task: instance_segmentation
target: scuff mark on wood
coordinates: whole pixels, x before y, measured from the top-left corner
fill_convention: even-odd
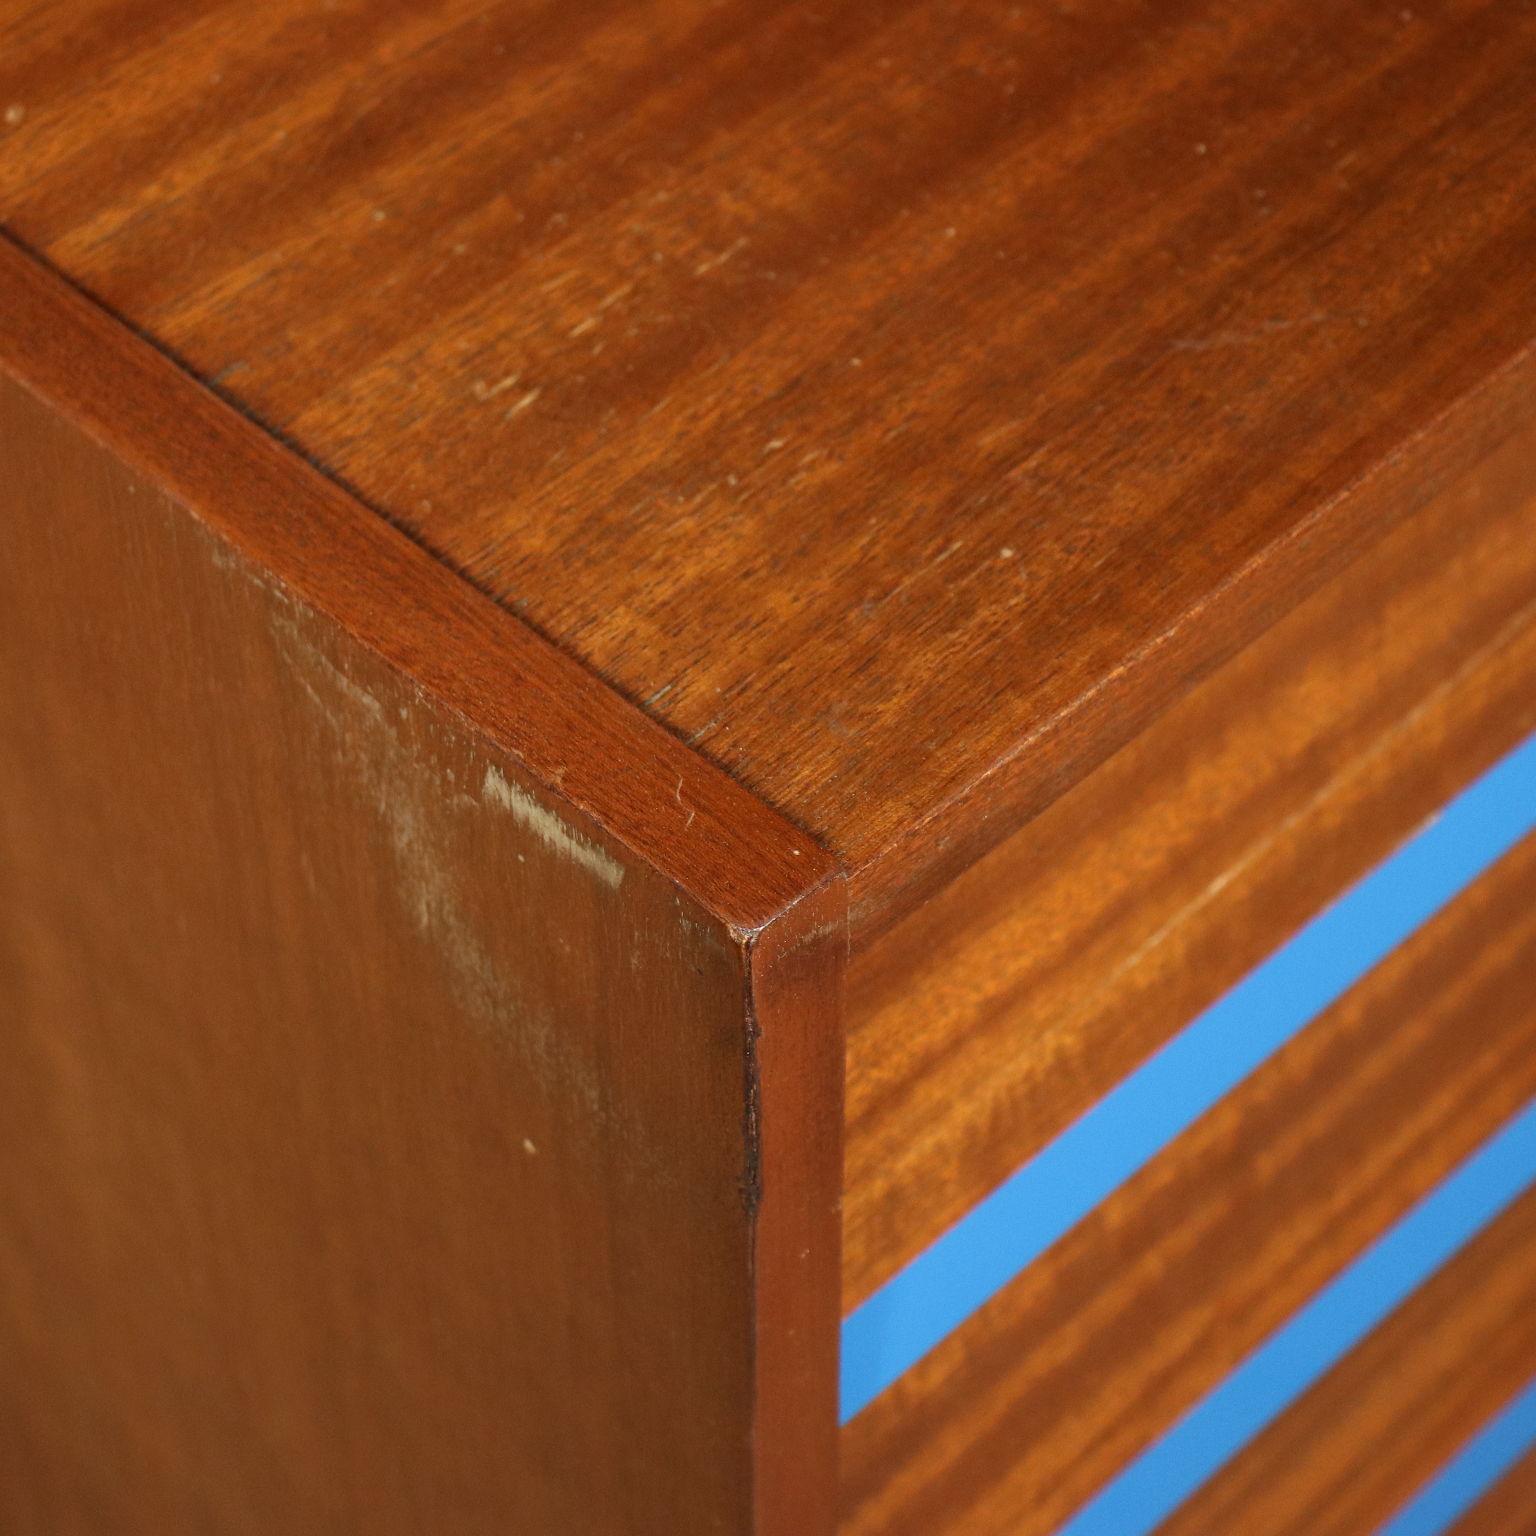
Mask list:
[[[617,889],[625,878],[623,866],[598,846],[567,827],[564,822],[525,791],[510,782],[494,764],[487,767],[482,788],[482,798],[508,811],[550,849],[564,855],[595,875],[612,889]]]
[[[570,1048],[544,1005],[528,995],[518,976],[502,965],[462,901],[449,862],[440,854],[443,832],[422,779],[421,768],[392,730],[390,712],[310,641],[288,611],[274,611],[271,621],[275,635],[304,693],[313,701],[316,723],[333,740],[375,809],[397,872],[397,891],[413,922],[438,957],[467,1018],[518,1055],[552,1099],[568,1099],[580,1107],[580,1123],[592,1132],[608,1121],[607,1095],[591,1062]],[[542,841],[571,856],[610,886],[616,886],[623,870],[598,849],[582,844],[554,817],[492,769],[505,788],[506,797],[496,796]],[[473,797],[449,791],[444,800],[474,805]],[[539,815],[524,814],[517,797]]]

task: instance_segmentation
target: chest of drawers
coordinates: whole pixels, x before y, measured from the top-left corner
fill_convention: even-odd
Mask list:
[[[7,1533],[334,1532],[996,1536],[1529,1531],[1536,1513],[1536,313],[1536,11],[1529,5],[800,3],[442,4],[72,0],[0,9],[0,1518]]]

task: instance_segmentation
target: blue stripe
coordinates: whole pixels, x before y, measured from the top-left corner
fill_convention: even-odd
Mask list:
[[[1381,1528],[1377,1536],[1440,1536],[1536,1445],[1536,1381],[1531,1383],[1464,1446],[1460,1452],[1392,1519]]]
[[[1360,1256],[1062,1527],[1058,1536],[1146,1536],[1471,1239],[1536,1181],[1536,1105],[1534,1101]]]
[[[845,1423],[933,1348],[1480,875],[1536,826],[1536,741],[1534,736],[1450,802],[1441,814],[1145,1062],[846,1318],[842,1326],[841,1417]]]

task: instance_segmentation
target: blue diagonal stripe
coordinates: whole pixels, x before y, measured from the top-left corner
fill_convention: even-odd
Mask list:
[[[1531,1382],[1445,1465],[1398,1514],[1379,1529],[1378,1536],[1441,1536],[1532,1449],[1536,1447],[1536,1380]]]
[[[1478,1233],[1536,1181],[1536,1105],[1530,1104],[1330,1283],[1059,1530],[1059,1536],[1146,1536]]]
[[[848,1421],[1434,915],[1536,826],[1536,738],[1531,738],[1452,800],[1441,813],[1144,1063],[845,1319],[842,1328],[841,1416]]]

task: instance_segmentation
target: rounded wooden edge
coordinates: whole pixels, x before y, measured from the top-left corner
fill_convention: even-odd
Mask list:
[[[663,873],[739,936],[753,935],[837,873],[836,861],[820,845],[721,769],[686,746],[612,688],[221,398],[9,237],[0,236],[0,367],[190,511],[259,573],[328,618],[445,704],[588,822]]]

